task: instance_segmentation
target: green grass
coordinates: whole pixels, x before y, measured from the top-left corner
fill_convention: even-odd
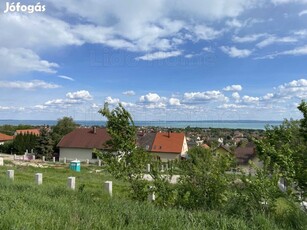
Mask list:
[[[238,217],[230,217],[218,211],[212,211],[208,212],[200,211],[187,211],[182,209],[166,208],[159,207],[149,202],[137,202],[129,198],[129,192],[128,185],[120,181],[116,180],[106,172],[98,173],[94,173],[98,167],[86,167],[82,166],[80,173],[71,171],[66,167],[51,168],[15,167],[11,167],[0,167],[0,229],[97,229],[199,229],[292,229],[292,225],[286,226],[278,225],[273,219],[269,219],[261,214],[257,214],[248,220]],[[111,199],[103,188],[103,183],[107,180],[113,180],[113,187],[114,195]],[[76,190],[73,191],[67,188],[67,176],[76,176]],[[39,186],[34,183],[34,173],[43,173],[43,184]],[[6,176],[6,170],[15,169],[15,181],[10,181]],[[85,189],[78,189],[83,184]],[[283,210],[279,210],[282,216]]]

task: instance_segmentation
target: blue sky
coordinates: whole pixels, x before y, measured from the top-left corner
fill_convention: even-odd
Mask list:
[[[107,101],[112,107],[121,102],[133,116],[135,120],[279,120],[286,118],[297,118],[301,116],[296,107],[301,100],[307,99],[307,0],[142,0],[118,1],[90,0],[51,0],[39,2],[47,9],[43,12],[5,12],[7,2],[0,1],[0,88],[1,92],[0,109],[0,119],[57,119],[68,115],[77,120],[99,120],[103,118],[97,112]],[[20,1],[21,5],[36,5],[38,1]]]

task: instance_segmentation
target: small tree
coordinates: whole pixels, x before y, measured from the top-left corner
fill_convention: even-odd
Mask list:
[[[108,151],[101,152],[97,150],[94,151],[105,163],[108,171],[117,178],[123,179],[129,182],[134,193],[138,196],[145,197],[142,192],[147,183],[147,182],[143,180],[143,175],[146,164],[150,161],[150,156],[144,151],[136,146],[136,128],[129,112],[121,105],[110,111],[107,103],[105,103],[104,108],[99,111],[99,112],[108,119],[106,126],[107,130],[111,137],[111,139],[107,142],[105,146],[108,150]]]
[[[41,128],[40,131],[40,135],[37,141],[37,144],[35,149],[36,151],[36,156],[40,158],[43,156],[44,156],[48,159],[50,159],[52,157],[53,153],[53,142],[49,132],[47,128]]]
[[[52,134],[52,138],[54,145],[54,151],[57,152],[58,150],[56,146],[60,141],[62,137],[74,130],[78,125],[78,124],[73,121],[73,118],[69,117],[64,117],[60,119],[58,119],[57,124],[53,127]]]
[[[179,184],[179,197],[182,197],[178,201],[181,206],[194,209],[197,208],[212,209],[220,206],[227,201],[229,184],[229,178],[226,174],[226,170],[228,170],[232,163],[232,157],[226,154],[219,154],[217,153],[213,154],[210,150],[200,147],[196,147],[188,151],[189,159],[179,162],[180,174],[181,174]]]

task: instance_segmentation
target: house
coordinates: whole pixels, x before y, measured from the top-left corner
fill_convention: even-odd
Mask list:
[[[222,144],[221,143],[218,147],[213,150],[215,152],[221,154],[233,154],[231,150],[226,146]]]
[[[93,149],[103,149],[106,142],[111,139],[110,135],[107,132],[106,128],[92,127],[94,128],[78,128],[69,133],[63,137],[57,146],[60,150],[59,157],[62,161],[65,157],[68,161],[77,159],[80,160],[89,160],[93,162],[97,160],[97,156],[93,153]]]
[[[187,155],[188,147],[185,135],[184,133],[162,132],[158,132],[160,133],[156,133],[150,152],[157,156],[161,161],[165,161],[178,159],[185,158]]]
[[[26,134],[32,134],[38,136],[40,135],[40,129],[25,129],[21,130],[16,130],[14,135],[17,136],[15,135],[21,134],[25,135]]]
[[[6,142],[8,141],[12,141],[13,140],[13,136],[5,135],[7,134],[0,133],[0,145],[2,145]]]

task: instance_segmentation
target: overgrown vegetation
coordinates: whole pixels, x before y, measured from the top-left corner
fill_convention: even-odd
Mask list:
[[[157,198],[155,203],[163,207],[183,208],[189,210],[214,211],[232,216],[242,216],[247,219],[261,214],[267,218],[273,217],[278,219],[280,213],[275,211],[279,200],[285,200],[292,214],[282,213],[287,217],[297,219],[296,224],[285,218],[281,226],[288,226],[287,220],[291,222],[291,227],[298,229],[303,229],[307,226],[304,220],[306,216],[295,201],[290,192],[282,193],[277,186],[280,178],[285,177],[290,182],[298,182],[301,165],[294,171],[296,163],[300,164],[302,159],[298,157],[297,149],[304,149],[304,143],[299,140],[289,139],[288,132],[295,137],[300,137],[301,126],[297,126],[297,133],[293,133],[289,126],[285,126],[286,122],[278,128],[271,129],[267,128],[265,138],[257,143],[263,160],[263,167],[252,166],[256,173],[247,175],[243,172],[237,175],[231,175],[227,173],[233,163],[231,156],[217,154],[200,147],[189,150],[187,159],[183,161],[174,161],[165,171],[161,171],[162,163],[145,151],[136,147],[134,125],[130,115],[121,105],[110,112],[107,103],[101,113],[108,118],[107,127],[108,131],[115,141],[108,143],[111,150],[100,155],[107,165],[108,171],[115,176],[129,182],[133,199],[144,201],[149,193],[155,192]],[[151,165],[150,177],[154,180],[148,181],[142,177],[147,164]],[[173,176],[174,168],[179,174],[180,178],[177,184],[171,184],[169,179]],[[272,153],[277,153],[274,158],[269,150],[282,146]],[[272,149],[264,148],[269,143]],[[270,143],[278,140],[279,145]],[[281,141],[277,138],[281,136]],[[296,148],[291,148],[291,144]],[[281,145],[286,143],[286,147]]]

